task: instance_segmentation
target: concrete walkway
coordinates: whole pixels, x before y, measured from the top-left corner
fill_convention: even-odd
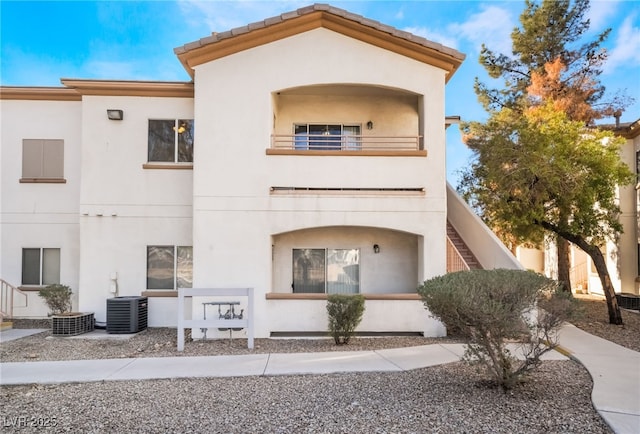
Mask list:
[[[618,434],[640,434],[640,352],[636,352],[596,336],[590,334],[568,323],[562,328],[560,337],[561,351],[580,363],[587,369],[593,380],[592,400],[594,407],[612,429]]]
[[[459,361],[464,351],[464,344],[436,344],[421,346],[373,351],[306,353],[281,353],[226,356],[138,358],[7,363],[0,364],[0,384],[5,385],[131,380],[195,377],[213,377],[318,374],[345,372],[394,372],[416,369]],[[560,352],[550,352],[545,355],[545,360],[561,360],[570,357],[584,365],[591,375],[594,383],[592,399],[595,408],[614,431],[620,434],[640,434],[640,353],[625,348],[589,334],[571,325],[566,325],[561,332],[560,338],[561,344]],[[4,331],[1,341],[6,341]]]
[[[43,332],[48,331],[48,329],[7,329],[0,332],[0,342],[6,342],[18,339],[36,334]]]

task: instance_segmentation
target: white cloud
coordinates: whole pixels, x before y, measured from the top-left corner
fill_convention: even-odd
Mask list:
[[[619,0],[595,0],[590,3],[590,8],[585,17],[590,20],[590,27],[589,31],[594,32],[601,32],[608,26],[609,20],[618,10]]]
[[[453,23],[448,26],[448,32],[453,35],[458,35],[472,42],[478,51],[483,43],[492,51],[507,54],[511,54],[511,33],[516,24],[512,15],[507,9],[492,5],[481,5],[481,11],[470,16],[468,20],[462,23]]]
[[[204,24],[210,32],[222,32],[271,17],[309,5],[309,1],[300,0],[278,1],[206,1],[187,0],[179,2],[179,6],[185,19],[189,25],[200,28]]]
[[[455,38],[451,37],[439,32],[431,30],[425,27],[407,27],[403,29],[403,30],[418,36],[420,36],[434,42],[439,43],[445,46],[456,49],[458,48],[458,42]]]
[[[609,52],[608,60],[604,66],[604,73],[609,74],[613,73],[618,67],[640,67],[640,26],[635,26],[637,14],[633,14],[625,19],[618,31],[614,47]]]

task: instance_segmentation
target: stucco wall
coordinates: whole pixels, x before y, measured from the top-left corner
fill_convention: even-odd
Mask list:
[[[386,270],[374,266],[363,280],[370,292],[401,292],[432,276],[443,274],[446,269],[445,247],[446,201],[444,130],[443,126],[445,71],[324,29],[317,29],[197,66],[194,98],[83,96],[83,102],[2,101],[2,176],[1,276],[15,284],[20,278],[21,248],[37,241],[36,247],[61,247],[62,255],[61,280],[82,293],[73,308],[95,312],[97,321],[105,321],[106,299],[115,295],[139,295],[146,287],[146,245],[194,245],[194,287],[255,287],[256,337],[268,336],[281,303],[265,299],[265,294],[275,290],[272,256],[273,235],[317,227],[360,227],[355,231],[338,230],[325,238],[358,241],[367,262],[385,259]],[[278,126],[290,133],[294,118],[309,122],[374,122],[374,130],[365,134],[424,135],[428,156],[374,157],[351,156],[311,157],[267,155],[276,115]],[[195,118],[194,170],[145,169],[149,119]],[[18,184],[21,139],[28,138],[64,138],[66,184]],[[280,90],[311,87],[324,84],[357,87],[365,92],[356,99],[337,94],[322,103],[320,94],[311,98],[289,95],[290,101],[275,101]],[[425,189],[419,192],[392,194],[384,191],[363,193],[273,194],[272,186],[384,189]],[[175,325],[175,298],[155,298],[150,300],[149,325]],[[414,320],[425,313],[414,309],[417,316],[399,314],[403,308],[389,307],[396,313],[383,320],[387,330],[416,329]],[[123,109],[123,121],[107,120],[106,109]],[[312,46],[314,60],[288,54],[307,52]],[[373,330],[381,326],[372,318],[362,323]],[[382,253],[374,256],[370,251],[374,242],[381,245]],[[285,246],[283,234],[277,247]],[[116,277],[117,293],[111,282]]]
[[[640,294],[639,283],[637,279],[639,276],[638,264],[639,220],[637,204],[638,192],[635,187],[637,186],[633,184],[632,185],[624,186],[619,189],[620,202],[620,221],[623,226],[623,232],[620,236],[616,251],[619,252],[617,256],[618,268],[616,271],[619,276],[619,291]],[[640,135],[633,139],[629,139],[623,148],[621,155],[622,159],[628,166],[632,172],[635,172],[636,156],[636,152],[640,151]]]
[[[420,300],[365,300],[365,311],[361,322],[355,331],[378,332],[415,332],[422,333],[426,336],[438,337],[446,335],[446,330],[442,323],[432,318]],[[326,310],[326,300],[268,300],[269,314],[269,321],[272,331],[289,332],[321,332],[328,330],[328,320]]]
[[[324,29],[317,29],[206,63],[195,68],[195,110],[198,142],[194,167],[194,287],[256,287],[257,336],[268,334],[270,317],[264,298],[272,283],[271,235],[300,229],[324,226],[365,226],[399,230],[415,234],[421,242],[418,248],[418,279],[442,274],[446,271],[445,244],[446,210],[444,148],[444,71]],[[273,93],[280,90],[323,84],[353,84],[400,89],[417,96],[417,112],[426,114],[418,128],[428,142],[428,157],[313,157],[266,155],[274,125]],[[269,191],[272,186],[348,188],[425,188],[425,196],[408,196],[347,194],[275,195]],[[287,54],[307,52],[313,46],[313,61]],[[383,119],[372,119],[376,125],[383,123]],[[415,110],[409,122],[416,122]]]
[[[608,241],[606,245],[605,256],[611,280],[616,292],[623,292],[640,294],[640,285],[638,265],[638,258],[639,226],[637,202],[638,192],[634,183],[630,185],[619,187],[618,192],[620,211],[619,220],[623,227],[623,232],[617,241]],[[640,150],[640,136],[628,140],[621,150],[621,158],[628,166],[631,171],[635,171],[636,158],[635,153]],[[602,284],[589,258],[589,292],[603,295]]]
[[[73,304],[76,309],[78,305],[77,297],[79,285],[78,267],[79,255],[79,235],[78,222],[80,179],[80,138],[81,106],[79,102],[48,101],[25,101],[1,100],[0,105],[1,138],[0,177],[0,276],[14,286],[22,285],[22,248],[60,248],[60,282],[69,285],[74,292]],[[66,183],[51,184],[47,183],[19,183],[22,173],[22,139],[64,139],[64,176]],[[28,309],[16,308],[16,316],[23,314],[27,316],[46,316],[47,308],[41,302],[36,292],[29,292]],[[21,297],[17,297],[17,306],[23,304]]]
[[[363,86],[353,87],[342,86],[337,88],[325,87],[307,89],[308,93],[326,92],[326,95],[289,95],[283,92],[274,94],[275,134],[293,134],[293,125],[297,123],[336,123],[362,126],[361,132],[363,136],[419,136],[418,109],[418,98],[414,95],[395,95],[389,91],[378,93],[377,89]],[[370,131],[365,127],[368,121],[373,122],[373,127]],[[331,94],[332,92],[343,92],[348,95]],[[369,92],[373,95],[362,95],[358,93]],[[298,92],[304,93],[305,89],[299,89]]]
[[[111,277],[116,272],[118,295],[139,295],[146,289],[147,245],[192,245],[192,170],[144,169],[143,164],[147,162],[148,137],[148,119],[193,119],[193,101],[187,98],[118,97],[95,96],[84,98],[82,112],[84,125],[91,126],[83,129],[82,168],[82,183],[80,207],[80,243],[82,254],[80,261],[80,284],[83,289],[80,298],[80,309],[95,312],[96,321],[106,321],[106,299],[115,295],[111,290]],[[151,326],[175,324],[177,319],[175,298],[150,301],[149,322]],[[107,120],[107,108],[124,110],[124,121]]]

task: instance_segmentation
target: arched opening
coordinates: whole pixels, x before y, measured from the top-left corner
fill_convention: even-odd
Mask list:
[[[413,151],[421,149],[420,96],[404,90],[370,85],[350,84],[323,84],[299,87],[274,92],[272,96],[273,104],[273,133],[272,148],[283,150],[320,150],[333,151],[382,150]]]
[[[272,236],[273,253],[272,268],[272,293],[307,294],[355,293],[368,294],[400,294],[415,293],[418,282],[419,262],[419,235],[384,228],[343,226],[332,226],[305,229],[288,232]]]

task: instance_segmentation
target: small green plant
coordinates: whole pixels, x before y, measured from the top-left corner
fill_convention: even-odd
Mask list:
[[[52,315],[62,314],[71,311],[72,307],[71,299],[72,291],[70,287],[62,284],[52,284],[39,291],[39,296],[43,299],[50,310]]]
[[[558,346],[557,333],[563,322],[570,318],[574,309],[573,299],[558,289],[558,283],[539,274],[527,271],[501,270],[475,270],[452,273],[426,281],[418,290],[427,309],[448,327],[453,329],[468,342],[463,360],[484,366],[497,385],[506,390],[510,389],[523,380],[524,376],[540,364],[540,356]],[[507,343],[519,343],[520,357],[515,357],[507,347]]]
[[[334,340],[337,345],[347,345],[355,330],[361,321],[365,308],[363,295],[357,295],[333,294],[328,296],[327,307],[327,311],[329,319],[329,331]]]

